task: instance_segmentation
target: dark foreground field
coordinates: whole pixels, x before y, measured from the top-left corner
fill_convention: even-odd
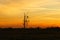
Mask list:
[[[5,29],[0,28],[0,40],[19,40],[17,39],[22,40],[53,40],[51,39],[56,40],[60,40],[60,28],[49,28],[45,29],[37,28],[33,29],[33,28],[28,29],[20,28],[22,29],[16,28],[18,29],[7,28],[9,29],[5,28]]]

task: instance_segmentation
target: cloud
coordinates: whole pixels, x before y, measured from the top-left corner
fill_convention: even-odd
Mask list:
[[[58,0],[49,0],[48,2],[43,5],[41,5],[39,6],[43,8],[54,9],[60,9],[60,1]]]
[[[8,4],[13,2],[17,3],[15,2],[20,2],[22,0],[0,0],[0,4]]]

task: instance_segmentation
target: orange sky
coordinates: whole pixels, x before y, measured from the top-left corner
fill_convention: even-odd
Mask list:
[[[24,12],[29,16],[29,25],[34,26],[45,26],[42,28],[45,28],[47,26],[55,26],[53,25],[57,26],[60,26],[60,0],[0,0],[0,25],[5,27],[8,26],[13,26],[11,25],[18,26],[16,28],[20,26],[21,25],[23,25],[23,18]],[[28,13],[29,14],[27,14],[27,13]]]

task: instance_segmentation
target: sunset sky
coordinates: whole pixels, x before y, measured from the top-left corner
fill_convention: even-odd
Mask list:
[[[23,19],[24,11],[29,17],[28,21],[29,19],[29,25],[32,26],[42,26],[43,28],[47,26],[60,26],[60,0],[0,0],[0,26],[5,26],[3,27],[8,26],[12,26],[13,24],[14,27],[17,26],[16,28],[20,26],[18,25],[22,26],[23,24]]]

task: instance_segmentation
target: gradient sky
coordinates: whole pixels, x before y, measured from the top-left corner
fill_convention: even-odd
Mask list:
[[[24,12],[29,16],[29,25],[34,26],[45,26],[43,27],[48,26],[55,26],[53,25],[58,26],[60,26],[60,0],[0,0],[0,25],[3,26],[7,26],[5,25],[9,26],[7,25],[12,26],[10,25],[18,26],[23,24],[23,16]],[[29,14],[27,14],[27,13],[28,13]]]

